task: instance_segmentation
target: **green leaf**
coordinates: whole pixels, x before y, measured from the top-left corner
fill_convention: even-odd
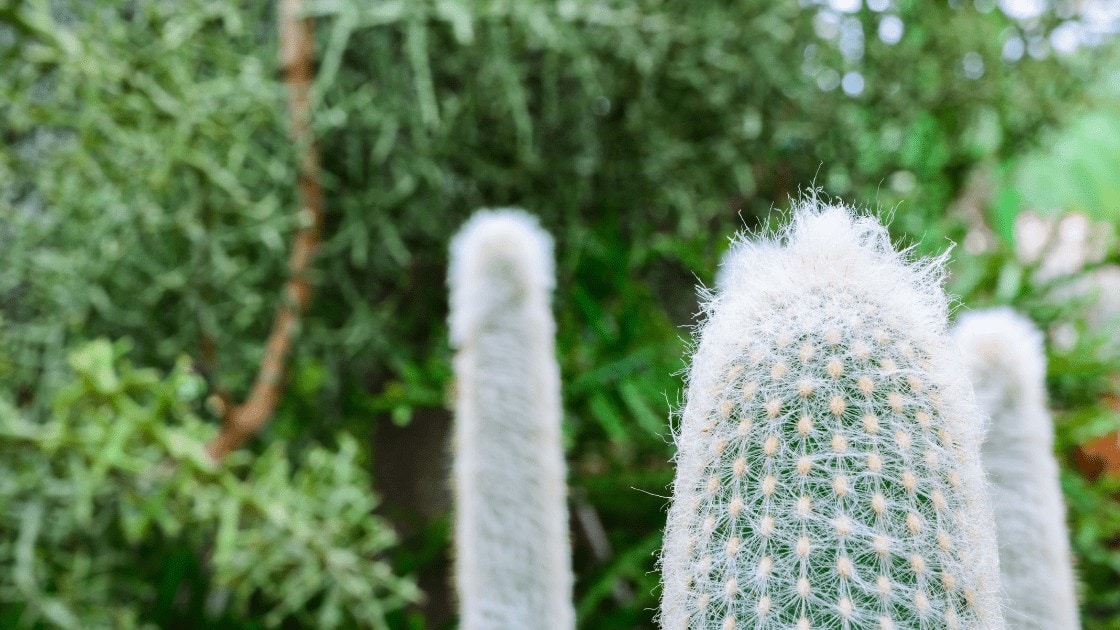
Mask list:
[[[598,392],[590,397],[589,406],[593,416],[611,439],[623,444],[627,439],[628,435],[624,426],[625,420],[614,405],[604,393]]]
[[[69,364],[73,370],[88,381],[96,392],[106,395],[111,395],[119,392],[122,386],[114,368],[114,350],[112,345],[107,339],[97,339],[74,351],[69,356]]]
[[[655,438],[664,438],[668,433],[668,426],[666,418],[654,412],[643,393],[633,381],[624,381],[618,385],[620,395],[629,410],[641,428]]]
[[[217,531],[214,546],[214,561],[216,565],[223,566],[231,564],[236,553],[245,551],[237,549],[237,536],[242,505],[239,497],[232,495],[226,497],[221,501],[218,516]]]
[[[996,197],[992,211],[995,230],[1010,247],[1015,245],[1015,224],[1022,205],[1022,200],[1017,190],[1011,187],[1005,187],[1000,189]]]

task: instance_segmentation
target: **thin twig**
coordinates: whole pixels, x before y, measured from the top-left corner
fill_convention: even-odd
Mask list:
[[[576,519],[584,533],[591,548],[592,554],[600,565],[608,564],[614,557],[614,552],[599,514],[582,493],[575,493],[574,498],[574,510]],[[625,580],[620,577],[615,579],[612,589],[612,596],[618,604],[625,606],[631,603],[634,598],[633,590]]]
[[[256,380],[248,397],[243,403],[235,405],[223,399],[221,430],[206,448],[216,461],[239,448],[270,420],[282,394],[284,369],[300,319],[310,300],[312,288],[306,276],[319,244],[323,213],[323,194],[319,179],[320,169],[318,150],[310,129],[310,90],[314,75],[314,26],[311,19],[299,17],[301,0],[280,0],[278,9],[279,43],[279,62],[284,75],[290,121],[290,135],[301,154],[297,186],[300,226],[295,235],[289,263],[289,278],[284,285],[284,295],[266,343]]]

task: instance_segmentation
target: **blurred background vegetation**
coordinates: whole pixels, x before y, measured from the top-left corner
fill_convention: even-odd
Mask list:
[[[559,354],[563,374],[578,614],[582,628],[650,628],[659,592],[654,567],[672,474],[670,410],[677,404],[699,284],[710,285],[732,232],[772,224],[804,185],[893,216],[892,233],[924,254],[955,247],[950,287],[966,309],[1011,303],[1048,331],[1049,381],[1087,628],[1120,628],[1120,319],[1120,99],[1119,12],[1104,0],[738,0],[721,3],[674,0],[306,0],[318,33],[313,125],[322,157],[327,222],[313,270],[314,298],[297,337],[283,399],[273,420],[247,448],[215,466],[201,449],[218,424],[207,395],[224,389],[242,396],[253,380],[284,280],[296,214],[297,147],[291,143],[277,58],[276,8],[271,0],[0,0],[0,455],[0,627],[453,627],[454,604],[448,588],[449,353],[446,331],[445,251],[451,234],[475,207],[517,205],[536,213],[557,239]]]

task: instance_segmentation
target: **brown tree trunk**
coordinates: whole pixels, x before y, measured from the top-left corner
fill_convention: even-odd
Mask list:
[[[207,450],[216,461],[242,446],[270,420],[282,394],[284,370],[301,317],[310,300],[312,288],[306,276],[319,244],[323,215],[323,194],[320,182],[320,165],[317,147],[310,129],[310,90],[314,77],[314,25],[311,19],[299,17],[302,0],[280,0],[278,5],[279,63],[284,75],[290,124],[290,135],[297,148],[300,158],[297,187],[299,227],[296,232],[289,261],[289,277],[284,286],[283,297],[267,340],[255,382],[247,399],[242,404],[234,404],[223,398],[221,407],[222,425],[219,433],[208,445]]]

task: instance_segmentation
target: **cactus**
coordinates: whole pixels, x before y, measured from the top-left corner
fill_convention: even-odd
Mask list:
[[[1073,629],[1079,626],[1074,577],[1056,460],[1053,455],[1053,426],[1045,401],[1045,359],[1041,335],[1031,322],[1007,308],[962,315],[954,331],[980,404],[991,418],[988,433],[982,447],[983,462],[992,482],[991,499],[998,533],[1000,562],[1008,622],[1016,628],[1047,630],[1056,628]]]
[[[979,460],[980,414],[947,333],[947,300],[940,287],[944,259],[912,263],[892,248],[885,227],[842,206],[821,204],[815,195],[797,203],[791,226],[780,236],[736,243],[719,289],[708,297],[688,378],[687,400],[676,432],[677,470],[660,563],[664,579],[660,623],[667,628],[779,628],[786,630],[857,628],[1003,628],[994,528]]]
[[[455,579],[464,630],[491,628],[571,628],[574,624],[571,566],[564,465],[560,427],[561,418],[559,374],[554,352],[554,323],[549,306],[553,286],[552,241],[531,216],[516,210],[481,211],[466,223],[452,244],[450,273],[451,343],[458,349],[454,361],[456,381],[453,482],[455,493]]]

